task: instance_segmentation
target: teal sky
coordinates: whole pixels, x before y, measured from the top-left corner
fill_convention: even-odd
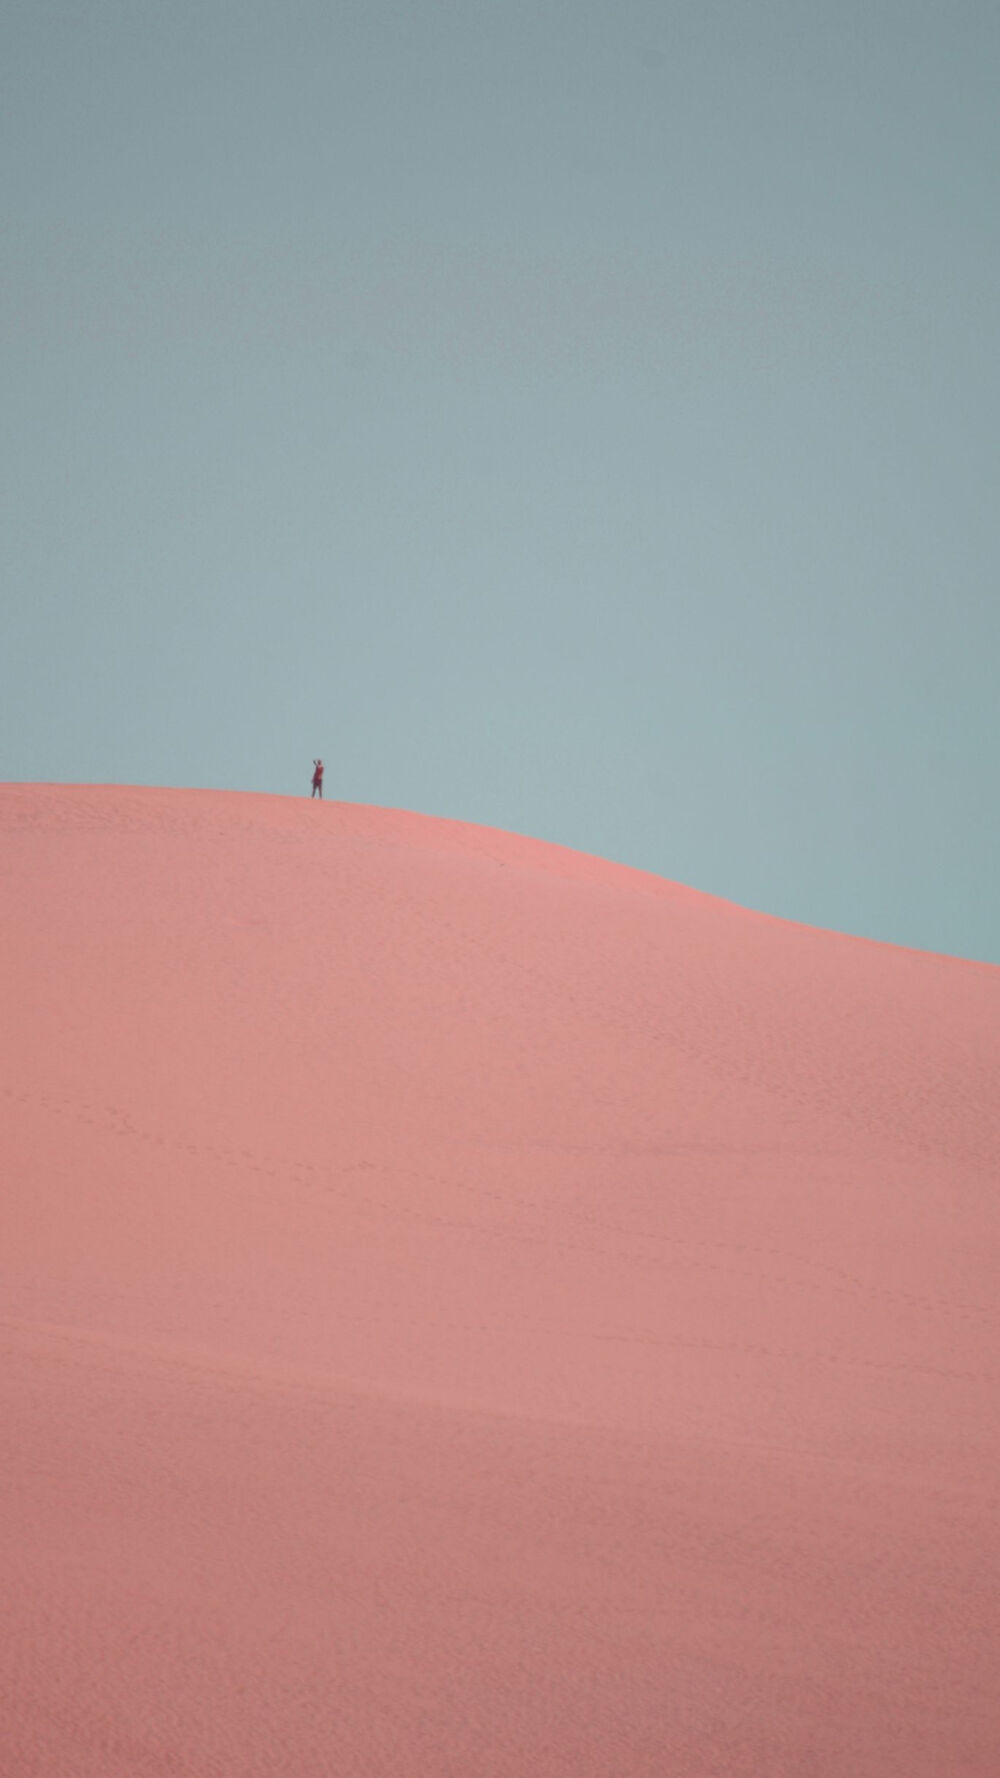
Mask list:
[[[1000,962],[1000,444],[1000,8],[990,3],[564,0],[280,0],[6,0],[0,7],[0,341],[2,360],[0,779],[109,781],[306,792],[313,754],[326,758],[328,795],[496,824],[631,863],[771,912],[878,938]]]

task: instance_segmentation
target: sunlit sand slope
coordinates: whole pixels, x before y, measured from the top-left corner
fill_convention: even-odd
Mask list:
[[[788,925],[651,877],[510,835],[402,813],[257,796],[79,787],[0,788],[0,1425],[0,1770],[5,1778],[991,1778],[1000,1768],[1000,971]]]

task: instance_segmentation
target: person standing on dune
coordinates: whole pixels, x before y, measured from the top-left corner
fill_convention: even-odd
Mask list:
[[[314,771],[312,779],[312,786],[311,797],[319,796],[321,801],[323,797],[323,777],[324,767],[321,759],[314,759]]]

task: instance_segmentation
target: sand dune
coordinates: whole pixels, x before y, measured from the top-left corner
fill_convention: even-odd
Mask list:
[[[1000,1303],[1000,970],[794,927],[640,873],[503,833],[395,812],[258,796],[80,787],[0,788],[0,1344],[0,1774],[15,1778],[846,1778],[991,1778],[1000,1768]]]

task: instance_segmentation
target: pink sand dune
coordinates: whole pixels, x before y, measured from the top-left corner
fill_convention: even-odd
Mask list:
[[[1000,1770],[1000,971],[789,925],[633,871],[497,832],[387,811],[260,796],[11,785],[0,790],[0,1163],[1,1167],[0,1772],[3,1778],[991,1778]]]

